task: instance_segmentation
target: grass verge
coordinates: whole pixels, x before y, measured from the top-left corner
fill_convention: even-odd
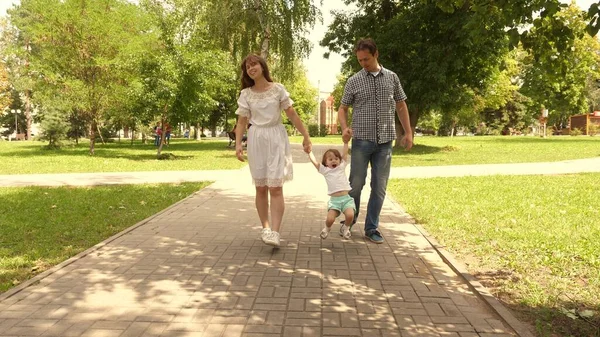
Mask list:
[[[196,183],[109,186],[78,188],[63,187],[57,188],[34,187],[18,188],[0,188],[0,212],[2,216],[0,228],[0,293],[87,249],[113,235],[158,212],[208,185],[208,182]]]
[[[388,186],[390,192],[406,209],[420,223],[458,258],[466,263],[469,270],[501,300],[511,307],[520,317],[535,326],[540,337],[553,333],[562,336],[600,336],[600,205],[597,200],[600,193],[600,174],[580,174],[552,176],[505,176],[392,180]]]
[[[79,145],[67,146],[59,150],[44,150],[45,143],[39,142],[0,142],[0,159],[3,163],[0,167],[0,174],[66,173],[101,172],[161,171],[238,169],[246,165],[235,158],[235,149],[223,140],[205,140],[199,141],[178,139],[172,141],[170,146],[162,148],[164,160],[157,159],[157,148],[150,143],[146,145],[137,140],[132,145],[129,140],[117,141],[105,144],[97,143],[94,156],[89,156],[89,145],[88,141],[82,141]]]

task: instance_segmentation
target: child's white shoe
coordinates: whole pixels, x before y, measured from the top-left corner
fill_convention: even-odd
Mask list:
[[[265,241],[264,239],[265,244],[277,247],[281,246],[280,245],[280,234],[277,232],[273,231],[272,230],[268,236],[267,237]]]
[[[330,228],[326,227],[321,231],[320,236],[322,239],[326,239],[328,236],[330,232]]]
[[[342,233],[343,240],[344,239],[348,240],[351,238],[351,234],[352,235],[350,230],[349,227],[344,226]]]
[[[271,233],[271,229],[269,228],[263,228],[261,232],[261,240],[265,243],[267,243],[267,239]]]

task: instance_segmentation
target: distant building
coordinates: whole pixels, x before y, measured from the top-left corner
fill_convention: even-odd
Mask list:
[[[335,98],[330,94],[328,97],[320,102],[320,112],[319,125],[327,125],[328,134],[338,134],[338,116],[337,111],[334,110],[334,104]]]

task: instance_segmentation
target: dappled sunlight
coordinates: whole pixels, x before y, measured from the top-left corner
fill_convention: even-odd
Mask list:
[[[294,169],[301,176],[314,178],[314,184],[298,179],[284,187],[287,206],[281,230],[282,240],[279,249],[264,245],[259,238],[261,228],[254,206],[254,188],[245,172],[242,178],[219,181],[141,224],[133,230],[72,261],[35,284],[0,302],[0,321],[9,315],[44,315],[69,322],[78,321],[82,324],[37,326],[33,332],[77,335],[98,333],[179,336],[270,334],[278,336],[311,335],[346,335],[435,336],[456,331],[475,332],[474,323],[468,320],[468,313],[474,309],[484,321],[495,317],[439,257],[407,217],[387,200],[381,216],[381,230],[386,240],[384,244],[376,245],[364,239],[361,225],[356,225],[349,240],[340,239],[337,221],[329,238],[323,240],[318,236],[325,219],[327,198],[325,183],[310,164],[300,164]],[[0,324],[0,334],[21,331],[14,327],[3,328]]]

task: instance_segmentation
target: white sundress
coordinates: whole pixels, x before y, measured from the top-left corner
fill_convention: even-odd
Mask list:
[[[292,157],[287,132],[282,122],[281,112],[294,104],[283,84],[275,83],[267,91],[258,93],[246,88],[241,91],[238,103],[237,115],[247,117],[251,126],[248,131],[247,148],[248,162],[253,181],[256,186],[281,187],[285,181],[290,181],[293,177]]]

